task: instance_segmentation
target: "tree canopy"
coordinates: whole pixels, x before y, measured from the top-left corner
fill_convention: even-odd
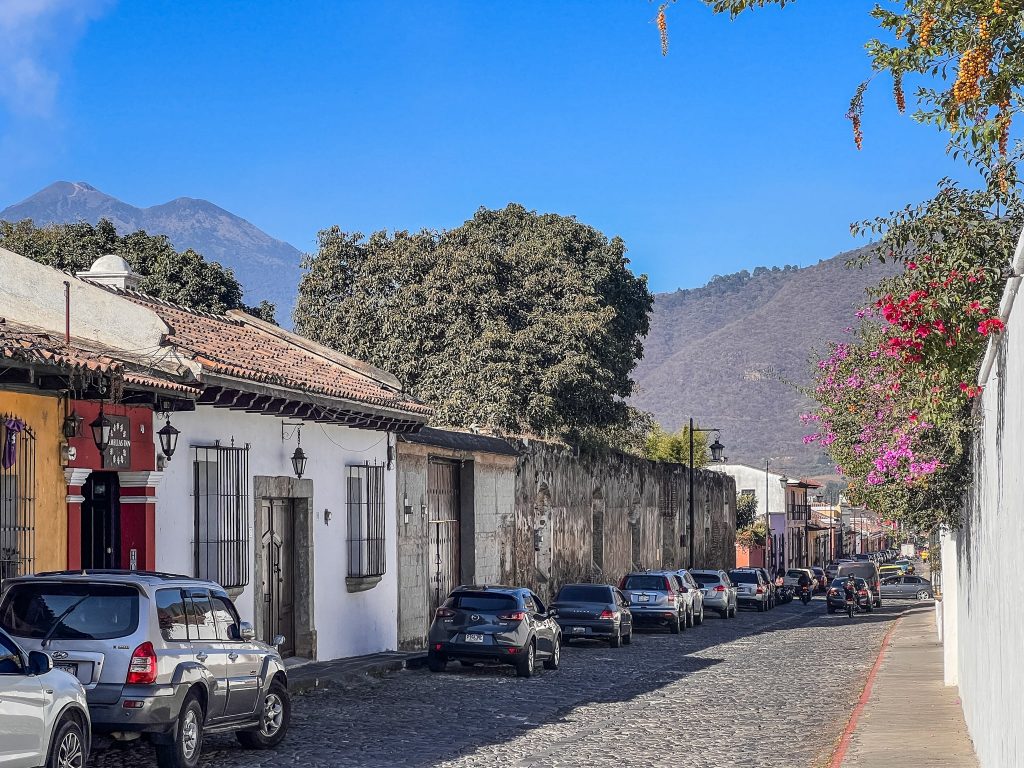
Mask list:
[[[688,425],[671,434],[663,430],[659,425],[655,425],[648,435],[644,452],[645,457],[652,460],[684,464],[698,468],[706,467],[710,459],[708,434],[695,428],[693,435],[693,458],[691,462],[690,453],[690,430]]]
[[[243,290],[232,271],[215,262],[206,261],[202,255],[190,249],[176,251],[165,235],[152,235],[140,230],[120,236],[111,222],[103,218],[95,225],[85,222],[68,223],[37,227],[28,219],[17,222],[0,221],[0,246],[45,265],[70,272],[87,270],[100,255],[114,253],[124,258],[141,277],[140,290],[152,296],[183,305],[196,310],[220,313],[230,309],[240,309],[273,323],[274,306],[265,300],[255,307],[246,306],[242,301]]]
[[[560,435],[576,427],[623,425],[630,417],[624,401],[633,391],[632,371],[641,355],[653,301],[645,277],[631,273],[624,243],[570,217],[537,213],[514,203],[501,210],[481,209],[460,227],[446,231],[347,233],[336,227],[320,231],[318,251],[306,258],[294,318],[297,332],[393,372],[412,393],[435,406],[437,424],[451,426],[486,425],[508,432]]]

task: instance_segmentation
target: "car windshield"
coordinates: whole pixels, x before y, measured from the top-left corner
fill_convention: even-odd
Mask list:
[[[660,575],[632,574],[626,578],[624,583],[623,588],[629,590],[637,590],[666,591],[668,588],[666,584],[666,578]]]
[[[758,583],[758,578],[756,572],[742,571],[732,571],[729,573],[730,579],[734,582],[741,583],[754,584]]]
[[[696,572],[691,572],[691,576],[700,584],[704,586],[711,584],[718,584],[720,581],[719,577],[715,574],[708,574]]]
[[[804,572],[799,570],[791,570],[787,572],[787,576],[793,578],[797,578],[808,575]]]
[[[556,601],[563,602],[582,602],[607,603],[612,601],[610,588],[602,585],[570,585],[562,588],[557,595]]]
[[[508,610],[514,610],[518,608],[518,602],[514,596],[501,594],[467,593],[456,593],[450,597],[448,602],[450,607],[465,610],[484,612],[498,612]]]
[[[19,583],[11,587],[0,606],[0,626],[15,636],[41,639],[48,635],[54,639],[103,640],[131,635],[139,625],[139,594],[134,587],[110,584]],[[55,627],[56,619],[75,606]]]

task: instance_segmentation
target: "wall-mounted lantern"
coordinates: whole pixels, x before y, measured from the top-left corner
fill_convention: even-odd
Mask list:
[[[297,478],[301,479],[305,471],[308,458],[301,447],[301,434],[302,422],[282,422],[282,441],[285,442],[294,434],[297,440],[297,446],[290,459],[292,465],[293,471]],[[293,427],[291,434],[286,434],[286,427]]]
[[[67,440],[78,437],[80,433],[80,427],[83,420],[74,409],[70,413],[65,416],[62,425],[62,431],[63,437]]]
[[[91,422],[90,426],[94,442],[101,455],[104,454],[109,446],[112,422],[105,416],[101,402],[99,413],[96,419]]]
[[[175,451],[180,431],[170,424],[169,418],[169,414],[165,414],[165,425],[157,432],[160,442],[161,450],[167,461],[170,461]]]

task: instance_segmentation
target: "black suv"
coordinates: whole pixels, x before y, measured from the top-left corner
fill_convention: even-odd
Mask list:
[[[443,671],[448,660],[458,660],[463,663],[494,662],[513,665],[519,677],[530,677],[534,672],[537,659],[542,659],[546,669],[558,669],[562,640],[560,627],[555,620],[556,611],[548,611],[541,600],[528,589],[516,587],[488,586],[461,586],[452,592],[436,613],[428,634],[428,667],[433,672]]]

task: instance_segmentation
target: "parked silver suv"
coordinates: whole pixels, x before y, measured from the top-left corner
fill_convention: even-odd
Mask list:
[[[128,742],[143,733],[154,743],[160,768],[193,768],[199,763],[205,732],[235,732],[243,747],[270,748],[281,742],[289,725],[290,701],[283,661],[275,648],[256,641],[252,626],[242,621],[225,591],[215,583],[176,575],[131,571],[78,571],[47,573],[7,580],[0,602],[0,626],[27,649],[45,651],[53,658],[55,667],[77,677],[84,686],[94,731]]]

